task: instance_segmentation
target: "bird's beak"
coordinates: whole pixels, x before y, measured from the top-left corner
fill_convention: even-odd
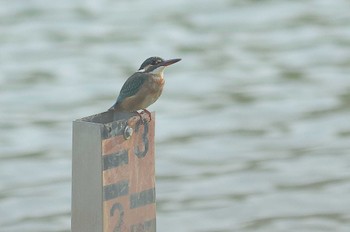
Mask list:
[[[175,58],[177,59],[172,59],[166,60],[159,64],[159,66],[168,66],[180,61],[182,59],[178,58]]]

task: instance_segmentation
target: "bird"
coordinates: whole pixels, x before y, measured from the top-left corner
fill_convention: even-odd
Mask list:
[[[116,101],[113,106],[109,108],[109,111],[122,112],[133,112],[137,113],[142,120],[142,117],[138,110],[142,110],[147,113],[151,121],[151,114],[146,108],[158,100],[158,99],[162,93],[165,82],[163,73],[165,68],[168,66],[178,62],[181,60],[180,58],[164,60],[165,59],[155,56],[146,59],[141,65],[139,69],[126,80],[121,89]]]

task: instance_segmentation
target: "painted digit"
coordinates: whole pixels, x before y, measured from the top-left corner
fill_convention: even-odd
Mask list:
[[[134,152],[135,154],[138,158],[142,158],[145,157],[148,151],[149,147],[148,133],[149,127],[149,123],[147,122],[145,122],[143,123],[144,127],[144,131],[142,137],[142,142],[144,146],[144,150],[142,152],[139,148],[139,147],[134,148]],[[141,125],[137,124],[135,129],[137,133],[139,129],[139,126]]]
[[[121,227],[123,223],[124,214],[124,210],[122,205],[119,203],[115,203],[112,207],[110,211],[110,216],[112,217],[114,214],[116,210],[118,210],[119,216],[118,222],[117,223],[113,230],[113,232],[121,232]]]

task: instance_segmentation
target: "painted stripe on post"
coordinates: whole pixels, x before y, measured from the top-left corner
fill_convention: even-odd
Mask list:
[[[152,220],[145,221],[142,223],[136,224],[131,226],[131,232],[141,232],[156,231],[156,219],[150,219]]]
[[[103,156],[103,170],[107,170],[109,169],[118,167],[123,165],[128,164],[129,161],[128,154],[127,150],[122,150],[121,152],[108,155]]]
[[[126,180],[124,180],[117,183],[109,185],[104,186],[104,201],[119,197],[120,196],[127,195],[129,192],[129,182]]]
[[[130,207],[131,209],[143,206],[149,204],[155,203],[155,188],[153,188],[137,193],[135,193],[131,194],[130,199]]]

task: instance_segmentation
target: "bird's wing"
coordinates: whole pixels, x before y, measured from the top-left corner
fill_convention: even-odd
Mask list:
[[[134,95],[138,92],[145,80],[146,80],[147,76],[145,73],[136,72],[131,76],[129,77],[122,87],[122,88],[118,97],[116,103],[117,104],[122,101],[126,98]]]

